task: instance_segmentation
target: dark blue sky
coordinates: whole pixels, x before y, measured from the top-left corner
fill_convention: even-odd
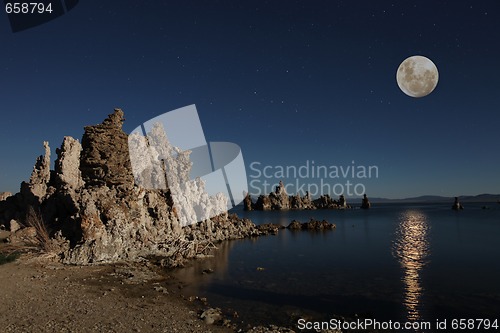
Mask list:
[[[78,6],[63,16],[40,26],[12,34],[6,14],[0,15],[0,109],[2,130],[0,134],[0,190],[17,192],[20,181],[28,179],[36,157],[42,153],[42,140],[50,141],[53,157],[65,134],[81,138],[84,125],[99,123],[115,107],[122,107],[127,119],[124,128],[127,132],[156,115],[187,105],[196,104],[208,141],[231,141],[241,146],[247,166],[256,161],[264,165],[300,166],[313,159],[316,165],[335,166],[361,165],[378,167],[378,178],[350,180],[364,185],[370,196],[398,198],[428,194],[446,195],[500,193],[500,155],[498,151],[500,116],[500,45],[500,4],[496,1],[187,1],[81,1]],[[400,62],[412,55],[425,55],[437,65],[440,77],[438,87],[427,97],[416,99],[404,95],[397,86],[395,74]],[[346,179],[328,179],[332,183],[345,183]],[[257,173],[247,169],[250,178]]]

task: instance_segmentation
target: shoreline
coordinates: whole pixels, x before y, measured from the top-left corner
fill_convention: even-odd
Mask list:
[[[200,311],[211,308],[210,301],[204,301],[195,295],[184,294],[179,286],[184,281],[172,277],[169,271],[144,261],[138,263],[126,262],[76,266],[56,262],[44,254],[40,255],[26,254],[14,262],[0,265],[0,278],[4,283],[4,297],[0,310],[6,332],[30,332],[33,325],[37,326],[37,331],[46,332],[83,332],[89,330],[107,332],[139,331],[146,332],[236,332],[234,328],[216,325],[207,325],[200,317]],[[309,226],[321,226],[324,221],[303,222],[300,229],[310,230]],[[273,224],[256,225],[264,228],[268,235],[272,235],[274,229],[282,229]],[[240,332],[268,332],[270,329],[260,327],[253,330],[246,327]],[[188,265],[205,260],[203,259],[189,259]],[[238,318],[229,318],[233,324],[238,322]],[[291,332],[289,328],[276,331],[277,332]],[[7,236],[5,230],[2,237]],[[60,314],[55,317],[52,313]]]
[[[182,294],[181,282],[147,262],[141,263],[123,263],[83,266],[71,266],[62,264],[42,256],[33,256],[24,254],[17,260],[0,266],[0,277],[3,282],[3,298],[0,307],[0,319],[3,323],[5,332],[30,332],[35,326],[37,332],[85,332],[89,330],[100,332],[235,332],[230,323],[222,324],[207,324],[199,314],[210,307],[206,301],[195,296]]]
[[[3,283],[2,289],[3,295],[0,305],[0,320],[3,324],[3,332],[86,332],[90,330],[94,332],[209,332],[217,333],[244,332],[254,333],[263,332],[294,332],[294,329],[278,327],[271,324],[264,326],[243,325],[236,316],[231,319],[227,314],[227,309],[215,309],[210,306],[210,300],[194,295],[183,294],[184,282],[173,276],[173,269],[166,270],[147,261],[80,266],[62,264],[47,254],[23,253],[14,261],[0,265],[0,279]],[[191,259],[191,263],[204,259]]]
[[[217,325],[209,325],[199,318],[200,306],[182,297],[182,290],[174,287],[176,283],[167,276],[158,274],[153,267],[143,264],[130,264],[126,263],[85,266],[70,266],[55,262],[48,258],[22,255],[18,260],[0,266],[0,278],[3,283],[3,297],[0,307],[0,316],[4,332],[86,332],[90,330],[98,332],[235,332],[231,328]]]

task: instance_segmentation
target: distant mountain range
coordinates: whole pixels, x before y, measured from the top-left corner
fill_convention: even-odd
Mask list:
[[[438,203],[442,202],[449,203],[454,203],[454,197],[449,197],[433,195],[422,195],[424,196],[413,197],[401,199],[392,199],[376,197],[368,197],[371,203]],[[471,196],[463,195],[458,197],[460,202],[465,203],[481,202],[482,203],[496,202],[500,202],[500,194],[481,194],[479,195]],[[348,203],[361,201],[362,197],[346,197]],[[251,196],[254,203],[257,200],[257,196]]]
[[[412,203],[420,203],[453,202],[455,197],[450,197],[431,195],[425,195],[423,196],[401,199],[373,198],[369,197],[370,202],[377,203],[401,202]],[[467,196],[463,195],[458,197],[460,202],[466,203],[477,202],[500,202],[500,194],[482,194],[478,195],[472,196]],[[357,200],[354,197],[353,200]]]

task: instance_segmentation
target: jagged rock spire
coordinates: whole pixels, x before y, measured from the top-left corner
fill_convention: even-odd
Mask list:
[[[129,189],[133,187],[134,180],[131,168],[128,145],[128,135],[122,130],[122,126],[124,119],[124,112],[120,109],[115,109],[102,124],[84,127],[85,132],[82,139],[82,152],[80,160],[80,168],[83,180],[87,185],[108,186],[117,186]]]

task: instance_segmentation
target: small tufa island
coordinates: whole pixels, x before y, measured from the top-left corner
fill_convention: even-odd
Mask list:
[[[326,209],[352,209],[352,205],[348,205],[344,195],[340,195],[338,200],[332,199],[328,194],[322,195],[318,198],[313,200],[308,192],[302,197],[298,194],[289,196],[286,191],[285,186],[281,180],[274,192],[269,193],[269,195],[260,195],[254,203],[249,193],[246,195],[244,201],[244,209],[248,211],[251,210],[303,210]],[[371,205],[365,193],[362,203],[361,208],[366,209],[370,208]]]
[[[452,210],[462,210],[464,209],[463,205],[459,202],[458,197],[455,197],[455,200],[452,206]]]
[[[366,194],[365,193],[362,200],[361,209],[367,209],[371,208],[371,204],[369,200],[368,199]]]

